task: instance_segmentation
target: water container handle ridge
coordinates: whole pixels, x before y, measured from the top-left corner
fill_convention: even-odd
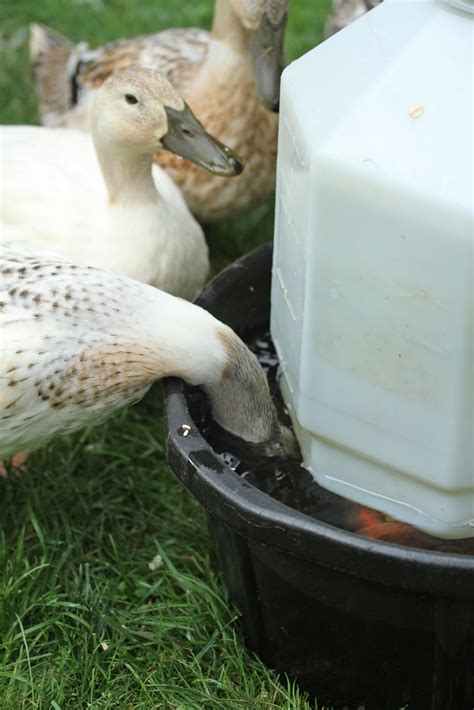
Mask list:
[[[472,14],[474,14],[474,0],[444,0],[444,2],[458,9],[463,10]]]

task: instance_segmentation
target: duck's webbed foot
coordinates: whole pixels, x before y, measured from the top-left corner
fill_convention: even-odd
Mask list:
[[[14,471],[18,476],[29,456],[29,453],[23,452],[19,452],[11,457],[9,461],[5,462],[0,461],[0,478],[8,478],[8,473]]]

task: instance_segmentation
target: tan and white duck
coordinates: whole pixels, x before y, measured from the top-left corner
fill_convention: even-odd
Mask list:
[[[213,417],[222,427],[246,441],[261,445],[269,455],[285,452],[294,446],[293,436],[278,420],[265,376],[256,358],[233,331],[200,307],[139,282],[118,275],[71,263],[57,257],[28,251],[16,245],[1,245],[0,253],[0,460],[20,451],[32,451],[55,435],[100,422],[117,408],[141,398],[155,380],[167,376],[176,376],[204,389],[210,400]]]
[[[260,202],[274,190],[278,117],[265,106],[275,109],[278,103],[280,74],[284,65],[283,44],[289,0],[216,0],[214,16],[211,33],[198,29],[171,29],[145,36],[113,42],[91,51],[84,42],[74,45],[65,38],[42,25],[31,25],[30,53],[33,61],[42,123],[51,126],[66,126],[87,130],[90,126],[89,108],[95,91],[111,73],[123,68],[138,65],[158,70],[171,81],[209,132],[238,153],[246,164],[246,171],[233,182],[198,170],[190,163],[162,153],[156,158],[181,188],[188,204],[200,221],[206,222],[228,218]]]
[[[201,228],[189,211],[179,189],[162,169],[153,163],[153,155],[164,148],[192,160],[201,167],[215,174],[232,176],[244,169],[232,152],[207,133],[186,104],[166,79],[153,70],[136,68],[118,71],[108,78],[95,94],[91,110],[92,135],[76,130],[23,126],[3,126],[0,131],[0,157],[3,182],[0,218],[3,239],[20,241],[37,249],[45,249],[92,266],[117,272],[161,288],[175,295],[192,298],[205,282],[209,269],[208,248]]]

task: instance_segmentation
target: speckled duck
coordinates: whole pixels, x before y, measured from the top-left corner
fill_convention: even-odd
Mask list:
[[[293,447],[293,435],[279,423],[266,378],[256,358],[230,328],[196,305],[126,277],[71,263],[53,255],[30,252],[20,246],[5,244],[0,247],[0,460],[20,451],[29,451],[43,444],[54,435],[100,422],[115,409],[141,398],[155,380],[165,376],[179,376],[192,385],[201,385],[210,399],[214,419],[225,429],[248,442],[262,445],[269,454],[281,453]]]

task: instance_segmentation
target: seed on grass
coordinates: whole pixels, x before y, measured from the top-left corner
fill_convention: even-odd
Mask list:
[[[109,646],[106,641],[102,641],[100,644],[101,647],[104,652],[109,650]]]

